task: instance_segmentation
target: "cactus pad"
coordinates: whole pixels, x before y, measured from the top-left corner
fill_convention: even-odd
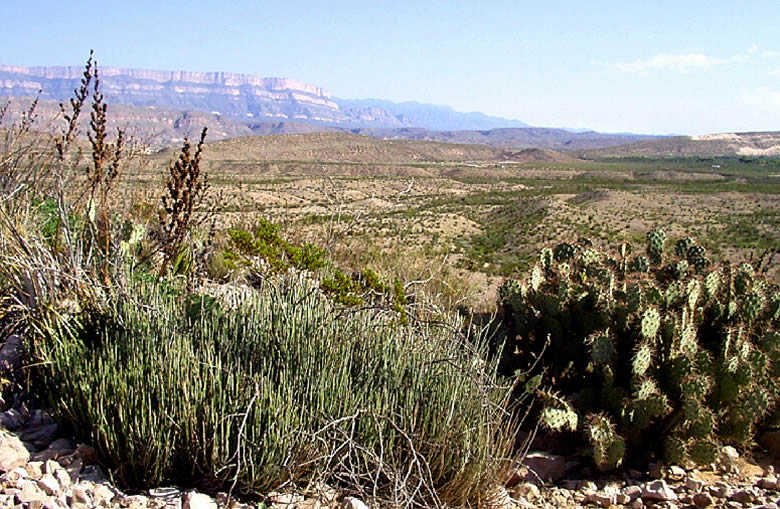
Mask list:
[[[655,419],[663,416],[666,412],[668,401],[664,394],[654,393],[639,402],[650,419]]]
[[[506,304],[518,296],[522,295],[522,289],[520,281],[510,279],[505,281],[499,288],[498,293],[499,298],[502,303]]]
[[[746,295],[743,301],[742,310],[743,315],[748,322],[755,320],[762,312],[764,305],[764,297],[758,292],[754,290],[754,291]]]
[[[614,344],[611,338],[606,334],[596,334],[591,340],[591,358],[594,364],[599,365],[606,365],[610,364],[616,355],[616,352]]]
[[[650,259],[653,263],[657,264],[661,263],[663,254],[664,246],[666,239],[666,235],[664,231],[660,229],[655,229],[648,232],[647,237],[647,252]]]
[[[774,332],[769,332],[764,335],[761,341],[763,349],[768,352],[775,352],[780,351],[780,333]]]
[[[607,416],[600,414],[592,414],[587,417],[587,425],[586,430],[589,441],[593,447],[593,455],[594,461],[598,468],[603,471],[611,470],[617,468],[622,462],[625,452],[625,441],[615,431],[615,427]]]
[[[668,435],[664,441],[664,459],[669,464],[682,464],[682,463],[686,457],[687,451],[687,445],[685,441],[678,437],[673,435]]]
[[[650,263],[648,258],[642,255],[640,255],[633,258],[630,263],[628,267],[630,271],[638,273],[645,273],[649,272],[650,267]]]
[[[708,375],[714,375],[715,371],[715,367],[714,362],[711,355],[705,350],[701,350],[696,353],[695,358],[696,369],[701,373]]]
[[[690,377],[682,382],[680,388],[680,392],[684,398],[690,398],[699,400],[703,400],[710,392],[712,385],[711,379],[709,377],[698,375],[700,376]]]
[[[706,268],[710,263],[706,256],[706,250],[702,247],[698,245],[694,245],[689,248],[687,254],[687,259],[692,266],[693,266],[697,273],[701,274]]]
[[[632,373],[636,376],[642,376],[649,368],[652,361],[652,353],[650,347],[647,345],[641,345],[635,353],[632,362]]]
[[[598,468],[602,471],[608,471],[616,469],[622,464],[626,449],[624,438],[618,436],[604,449],[600,446],[594,446],[594,459]]]
[[[708,300],[712,298],[717,294],[720,287],[721,279],[719,271],[712,271],[705,277],[704,281],[705,295]]]
[[[737,384],[741,386],[748,385],[751,381],[753,373],[752,372],[752,368],[749,362],[742,361],[738,363],[738,364],[736,369],[734,373],[734,380]]]
[[[643,301],[643,293],[640,284],[635,284],[628,288],[626,296],[626,301],[627,309],[629,313],[636,313],[641,309]]]
[[[556,246],[554,250],[554,257],[556,261],[560,262],[567,261],[574,257],[576,253],[577,249],[573,244],[567,243],[561,243]]]
[[[658,390],[655,384],[652,379],[646,378],[648,379],[643,379],[636,385],[636,389],[634,395],[637,400],[645,399],[658,392]]]
[[[734,288],[738,294],[746,294],[752,285],[754,278],[753,268],[750,264],[744,263],[739,268],[734,278]]]
[[[683,401],[682,407],[684,419],[688,424],[690,424],[700,419],[702,412],[702,404],[700,400],[693,397],[686,397]]]
[[[671,359],[667,364],[666,369],[669,382],[675,386],[679,386],[691,373],[693,368],[693,363],[689,357],[685,355],[680,355]]]
[[[767,392],[759,387],[748,392],[744,397],[743,410],[751,419],[755,419],[766,414],[770,407],[770,400]]]
[[[706,438],[712,434],[714,427],[714,417],[711,412],[705,409],[701,409],[698,418],[694,421],[690,422],[688,426],[688,432],[691,437],[696,438]]]
[[[769,300],[769,319],[776,322],[780,320],[780,291],[772,295]]]
[[[686,294],[684,289],[680,281],[673,281],[667,288],[664,294],[665,301],[667,308],[676,307],[678,303],[680,303]]]
[[[542,424],[552,431],[561,431],[565,429],[572,431],[577,430],[578,418],[576,411],[572,408],[570,404],[558,395],[549,391],[538,391],[537,394],[543,406],[541,417]]]
[[[532,291],[538,291],[544,279],[542,271],[538,266],[534,266],[531,273],[530,284]]]
[[[597,251],[593,249],[585,249],[582,253],[580,260],[582,264],[586,266],[600,263],[601,259],[601,254]]]
[[[551,270],[553,266],[553,253],[552,249],[548,248],[543,248],[540,253],[540,264],[545,271]]]
[[[701,286],[698,280],[694,279],[688,283],[686,290],[687,298],[687,304],[692,313],[695,309],[700,295],[701,290]]]
[[[698,440],[689,448],[689,457],[696,463],[700,465],[707,465],[715,462],[718,452],[717,446],[712,442],[708,440]]]
[[[696,330],[693,326],[689,324],[682,330],[680,335],[679,350],[683,355],[694,357],[698,350],[698,346],[696,338]]]
[[[689,267],[689,263],[685,260],[680,260],[670,266],[669,271],[673,278],[677,280],[681,280],[688,275]]]
[[[678,257],[685,258],[687,257],[689,249],[697,244],[694,239],[690,237],[685,237],[678,240],[675,245],[675,252]]]
[[[660,326],[660,316],[657,309],[653,308],[648,308],[643,314],[641,322],[641,335],[647,340],[654,340]]]

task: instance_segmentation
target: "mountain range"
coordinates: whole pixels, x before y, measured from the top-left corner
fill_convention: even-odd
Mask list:
[[[110,104],[109,128],[124,127],[136,138],[156,147],[179,143],[185,137],[196,138],[203,126],[209,127],[209,140],[268,134],[303,134],[317,132],[334,132],[390,140],[409,140],[488,145],[500,149],[548,149],[580,152],[602,150],[592,155],[619,157],[630,155],[661,156],[708,155],[779,156],[780,139],[777,133],[722,134],[693,137],[668,137],[628,134],[608,134],[585,130],[532,127],[520,121],[486,115],[478,112],[462,113],[449,107],[409,102],[397,103],[379,99],[341,99],[334,97],[325,89],[286,78],[266,78],[253,75],[217,72],[159,71],[100,67],[100,82],[105,101]],[[5,121],[19,119],[33,97],[40,97],[38,110],[39,124],[47,128],[59,112],[59,103],[71,97],[83,74],[83,67],[25,67],[0,65],[0,96],[11,97]],[[82,130],[86,129],[88,120],[84,114]]]
[[[204,112],[235,118],[245,122],[292,121],[347,128],[384,128],[417,127],[436,130],[471,129],[490,129],[500,127],[527,127],[522,122],[476,113],[459,113],[449,107],[428,105],[410,102],[400,103],[378,100],[350,100],[333,98],[326,89],[285,78],[266,78],[252,75],[220,72],[161,71],[100,67],[101,90],[108,103]],[[64,101],[70,97],[74,88],[78,87],[84,69],[79,67],[27,67],[0,65],[0,96],[38,96],[43,100]]]

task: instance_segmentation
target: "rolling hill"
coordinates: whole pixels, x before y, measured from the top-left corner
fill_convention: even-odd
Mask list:
[[[650,157],[707,157],[730,156],[757,157],[780,157],[780,132],[748,132],[746,133],[727,133],[693,136],[681,136],[641,141],[620,146],[584,151],[580,155],[589,158]]]

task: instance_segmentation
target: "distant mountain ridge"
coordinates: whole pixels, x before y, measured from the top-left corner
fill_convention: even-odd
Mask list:
[[[707,135],[666,137],[655,140],[645,140],[619,146],[607,147],[582,152],[582,156],[599,158],[610,157],[618,158],[627,157],[695,157],[730,156],[749,157],[780,157],[780,131],[771,132],[720,133]]]
[[[285,78],[266,78],[255,75],[219,72],[163,71],[100,67],[101,90],[107,103],[111,104],[110,123],[115,127],[130,127],[131,133],[157,147],[180,142],[185,136],[196,137],[202,125],[209,127],[209,140],[263,134],[295,134],[332,131],[363,135],[381,139],[403,139],[464,144],[483,144],[499,148],[571,150],[596,149],[658,138],[653,136],[600,134],[593,131],[531,127],[521,121],[492,116],[477,112],[460,113],[450,107],[409,102],[397,103],[379,99],[354,100],[334,98],[323,88]],[[30,101],[18,98],[40,96],[39,112],[42,118],[54,118],[58,112],[57,102],[63,102],[71,97],[83,74],[83,67],[27,67],[0,65],[0,96],[14,97],[12,113],[18,117]]]
[[[342,111],[324,89],[284,78],[264,78],[250,75],[219,72],[157,71],[100,67],[101,90],[107,103],[203,111],[243,119],[283,119],[340,124],[360,124],[364,121],[388,127],[405,125],[387,112]],[[16,67],[0,65],[0,94],[8,96],[36,96],[40,90],[42,99],[65,101],[79,84],[84,69],[76,67]]]
[[[455,130],[481,130],[516,127],[517,128],[532,127],[521,121],[486,115],[480,112],[473,112],[465,113],[455,111],[451,106],[425,104],[414,101],[397,103],[390,101],[378,99],[341,99],[334,99],[343,107],[350,107],[359,109],[370,108],[377,108],[387,110],[401,120],[414,126],[432,130],[450,131]]]
[[[599,133],[592,131],[574,131],[554,128],[522,127],[520,128],[497,128],[485,130],[470,130],[436,131],[418,128],[375,129],[369,128],[350,129],[350,132],[383,139],[404,139],[465,144],[482,144],[500,148],[528,149],[532,148],[549,149],[562,151],[585,150],[617,146],[648,140],[657,140],[660,136],[646,135],[623,135]]]
[[[106,102],[110,103],[184,110],[196,110],[248,121],[294,121],[341,127],[387,128],[418,127],[437,130],[472,129],[486,129],[500,127],[525,127],[522,122],[476,113],[460,113],[447,106],[436,106],[410,102],[397,104],[389,101],[333,99],[326,89],[286,78],[272,78],[225,72],[165,71],[100,67],[101,86]],[[31,67],[0,65],[0,96],[34,97],[40,92],[42,100],[64,101],[69,98],[81,79],[84,68],[75,66]]]

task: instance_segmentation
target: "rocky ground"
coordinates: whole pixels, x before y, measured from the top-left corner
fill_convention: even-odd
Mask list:
[[[649,472],[631,470],[615,476],[593,476],[582,461],[541,451],[531,452],[524,456],[523,464],[504,485],[498,485],[486,497],[486,509],[559,508],[595,507],[664,508],[780,508],[780,481],[776,472],[780,455],[780,430],[762,436],[762,445],[769,453],[750,458],[741,457],[732,447],[723,447],[718,463],[707,467],[650,465]],[[27,408],[24,403],[18,403],[0,414],[0,508],[39,509],[73,508],[182,509],[244,509],[267,507],[290,509],[369,509],[364,502],[325,485],[303,493],[283,491],[266,494],[263,502],[246,503],[237,501],[224,492],[214,496],[174,487],[153,489],[141,494],[126,494],[113,486],[100,464],[97,451],[88,445],[76,443],[62,434],[53,418],[44,410]],[[0,372],[5,375],[20,364],[20,339],[11,335],[0,348]]]
[[[651,465],[649,472],[630,470],[619,476],[584,479],[576,479],[564,458],[540,452],[528,454],[524,462],[526,467],[521,469],[506,489],[517,508],[629,507],[634,508],[698,508],[713,507],[738,508],[777,508],[780,504],[780,486],[775,471],[775,461],[763,455],[761,461],[743,459],[733,447],[723,447],[718,463],[704,468]]]
[[[492,509],[603,507],[656,508],[778,508],[780,504],[780,485],[773,461],[766,457],[758,462],[740,457],[734,448],[724,447],[719,463],[706,469],[653,466],[649,473],[630,470],[619,477],[579,479],[572,475],[572,462],[563,457],[540,452],[528,453],[523,466],[505,486],[498,486],[490,499]],[[127,495],[112,485],[99,464],[96,451],[89,446],[58,436],[57,424],[46,412],[22,407],[0,412],[0,507],[37,509],[111,507],[134,509],[202,509],[263,507],[260,503],[246,504],[233,500],[224,492],[215,496],[171,487],[154,489],[143,494]],[[325,486],[310,493],[270,493],[265,498],[266,507],[293,509],[322,509],[327,508],[362,509],[368,507],[362,502]]]

